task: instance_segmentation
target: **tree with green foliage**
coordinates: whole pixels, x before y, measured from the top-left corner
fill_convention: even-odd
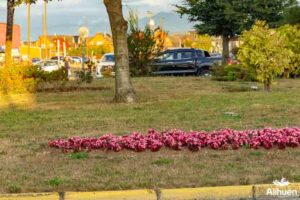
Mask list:
[[[290,7],[285,10],[283,16],[282,24],[299,25],[300,23],[300,5],[295,5],[297,6]]]
[[[286,48],[287,48],[293,52],[293,55],[291,55],[289,65],[285,66],[284,76],[285,78],[289,78],[289,77],[292,72],[295,76],[296,75],[300,73],[300,24],[298,25],[293,25],[295,26],[290,25],[286,25],[279,28],[278,27],[278,32],[281,36],[285,38],[286,42]]]
[[[229,56],[229,42],[234,37],[241,34],[243,30],[249,29],[256,20],[264,20],[273,27],[283,18],[283,10],[297,3],[296,0],[242,0],[183,0],[183,5],[176,5],[178,13],[182,15],[188,15],[190,22],[197,22],[195,29],[202,34],[207,34],[215,36],[221,36],[223,40],[223,64],[227,63]]]
[[[280,36],[274,29],[270,29],[266,23],[262,21],[257,21],[249,31],[244,31],[241,37],[242,44],[239,50],[238,54],[238,58],[242,64],[244,66],[255,72],[257,80],[261,81],[264,85],[266,91],[270,91],[272,82],[275,76],[280,75],[284,72],[284,68],[289,65],[291,57],[293,53],[287,47],[286,49],[287,44],[285,38]]]
[[[195,40],[192,44],[193,49],[194,48],[201,49],[208,51],[211,51],[212,45],[212,38],[208,35],[207,34],[201,35],[197,34]]]
[[[150,72],[149,64],[153,61],[154,58],[161,54],[164,49],[165,37],[160,37],[161,30],[157,29],[155,30],[151,29],[149,25],[146,25],[144,29],[140,28],[138,23],[139,19],[137,13],[133,11],[130,11],[129,16],[129,25],[128,42],[128,46],[130,62],[130,71],[133,76],[141,76],[148,75]]]

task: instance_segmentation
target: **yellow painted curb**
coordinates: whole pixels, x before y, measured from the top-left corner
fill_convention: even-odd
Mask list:
[[[157,200],[155,192],[152,190],[129,190],[127,191],[113,191],[93,192],[67,192],[65,195],[65,200]]]
[[[227,187],[215,187],[197,188],[175,189],[171,189],[161,190],[162,195],[161,200],[183,200],[202,199],[219,199],[234,198],[232,199],[248,198],[252,196],[252,186],[241,186],[237,187],[233,186],[229,186]]]
[[[59,196],[58,193],[42,193],[40,194],[24,194],[6,195],[1,195],[0,193],[0,200],[59,200]]]
[[[253,186],[225,186],[223,187],[206,187],[200,188],[166,189],[162,189],[161,192],[161,200],[183,200],[204,199],[212,199],[217,200],[232,199],[251,198],[253,194]],[[265,184],[263,185],[255,185],[256,190],[258,190],[256,195],[260,195],[265,192],[268,188],[274,188],[274,185],[269,184]],[[289,187],[298,188],[299,192],[300,190],[300,184],[296,183],[294,184],[290,184]]]
[[[212,199],[216,200],[250,198],[253,196],[253,191],[257,195],[265,194],[265,191],[269,188],[276,188],[276,186],[269,184],[264,185],[244,186],[235,186],[213,187],[194,188],[172,189],[163,189],[158,192],[160,195],[160,200],[183,200],[206,199]],[[113,191],[91,192],[66,192],[64,196],[64,200],[157,200],[157,193],[153,190],[126,190],[124,191]],[[44,194],[30,194],[0,195],[0,200],[59,200],[59,193],[46,193]],[[300,183],[292,183],[287,187],[297,189],[300,193]],[[284,189],[286,187],[280,187]],[[255,187],[255,190],[252,189]]]

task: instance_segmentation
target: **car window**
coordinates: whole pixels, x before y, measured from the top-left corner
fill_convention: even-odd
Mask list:
[[[164,60],[174,60],[175,58],[175,53],[173,52],[168,52],[164,54],[163,57]]]
[[[205,58],[206,57],[211,57],[209,53],[206,51],[204,51]]]
[[[197,56],[198,57],[203,57],[203,52],[202,51],[198,51],[196,52]]]
[[[58,63],[49,61],[45,63],[44,62],[44,66],[53,66],[58,65],[56,64]]]
[[[115,60],[114,55],[105,55],[102,60],[104,62],[114,62]]]
[[[178,52],[177,54],[177,58],[178,60],[185,59],[190,59],[194,58],[194,52],[190,51],[185,51],[181,52]]]

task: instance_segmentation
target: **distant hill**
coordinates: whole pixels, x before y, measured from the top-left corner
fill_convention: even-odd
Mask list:
[[[154,21],[155,19],[156,25],[160,25],[160,22],[162,18],[164,22],[164,28],[170,33],[184,33],[192,30],[193,28],[193,23],[191,23],[189,22],[187,17],[183,15],[182,19],[179,14],[174,12],[161,12],[153,16]],[[145,26],[148,22],[148,18],[145,17],[140,20],[140,26]]]

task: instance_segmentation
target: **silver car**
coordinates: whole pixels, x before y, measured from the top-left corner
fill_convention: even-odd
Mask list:
[[[47,60],[45,61],[41,61],[39,64],[40,69],[47,72],[52,72],[60,69],[61,67],[58,62],[59,61],[53,60]]]
[[[110,69],[111,73],[110,76],[114,76],[115,74],[114,70],[115,64],[115,58],[113,53],[107,53],[109,54],[104,54],[96,68],[96,76],[97,78],[101,78],[103,77],[103,73],[102,72],[106,69]]]

